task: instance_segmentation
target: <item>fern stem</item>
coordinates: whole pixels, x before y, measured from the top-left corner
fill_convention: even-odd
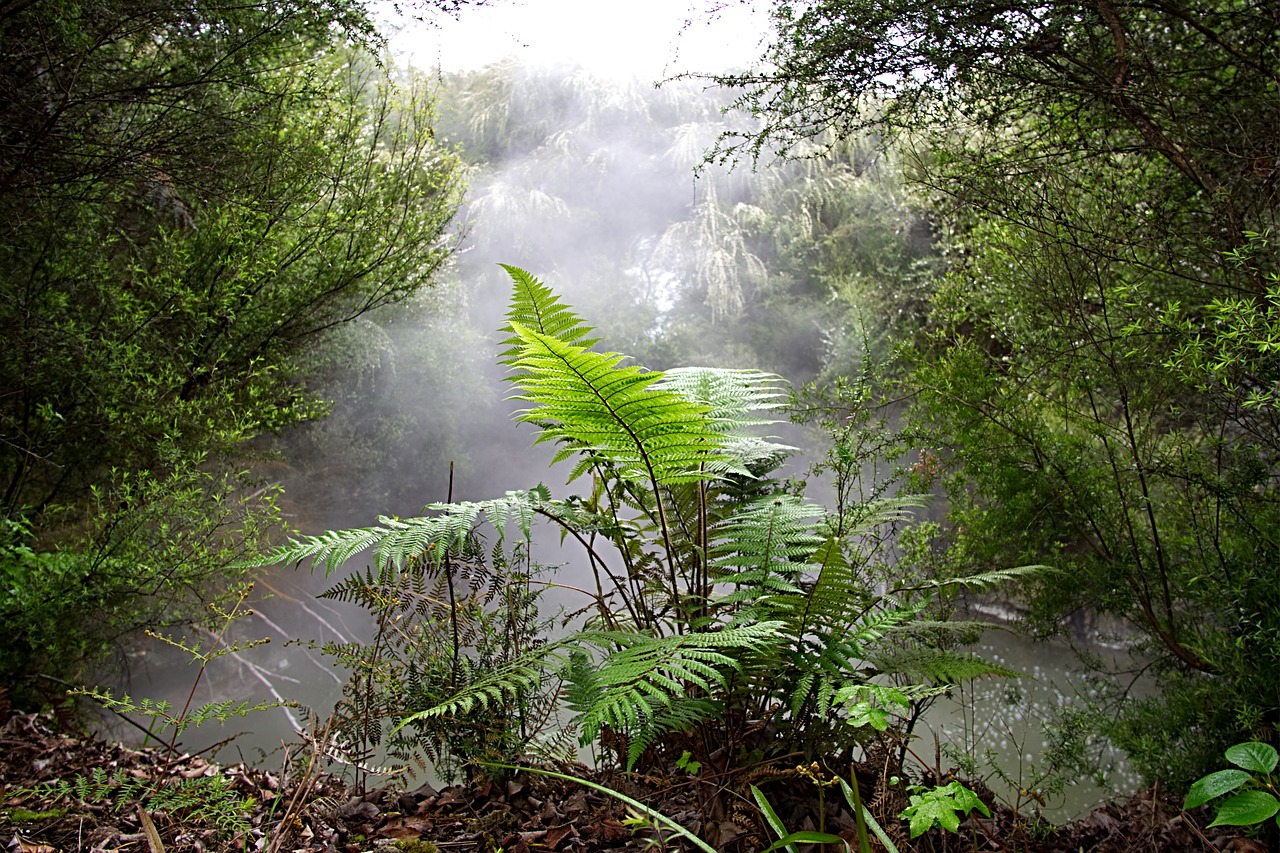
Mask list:
[[[534,512],[556,523],[575,538],[586,550],[594,572],[597,566],[603,569],[620,593],[624,603],[634,622],[639,626],[640,620],[621,581],[609,570],[607,565],[587,540],[582,536],[580,532],[563,519],[542,507],[537,507]],[[611,627],[617,627],[615,622],[605,603],[602,589],[600,589],[597,599],[603,617],[610,623]],[[597,573],[596,580],[599,589],[599,578]]]
[[[452,653],[450,683],[451,690],[456,692],[460,650],[460,633],[458,621],[454,576],[450,557],[451,549],[446,547],[443,557],[443,567],[446,577],[448,589],[450,618],[452,635]],[[454,461],[450,460],[447,496],[447,503],[453,504],[454,478]]]

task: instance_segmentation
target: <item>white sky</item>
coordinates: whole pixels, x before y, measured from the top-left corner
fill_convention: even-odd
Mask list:
[[[771,4],[707,0],[491,0],[491,5],[475,8],[463,7],[457,20],[441,15],[431,24],[413,23],[391,39],[392,50],[422,70],[439,65],[445,71],[469,71],[510,56],[530,64],[565,63],[581,65],[602,76],[623,77],[631,75],[654,80],[681,72],[712,72],[750,65],[759,58],[770,22],[763,8]],[[706,13],[707,6],[725,6],[713,16]]]

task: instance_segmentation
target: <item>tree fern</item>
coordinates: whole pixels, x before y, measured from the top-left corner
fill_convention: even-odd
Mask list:
[[[700,727],[703,743],[717,740],[714,728],[767,719],[793,737],[783,748],[775,738],[755,745],[762,750],[813,746],[841,696],[868,693],[876,676],[891,675],[921,683],[913,697],[965,678],[1011,673],[970,655],[933,648],[952,640],[920,620],[928,602],[962,586],[978,589],[1021,576],[1032,568],[997,570],[965,578],[881,583],[885,546],[921,501],[913,496],[842,505],[839,519],[783,490],[768,476],[790,449],[760,434],[786,399],[784,384],[771,373],[703,368],[654,373],[600,350],[591,328],[536,277],[507,266],[513,288],[502,361],[510,370],[518,420],[538,427],[537,442],[556,443],[555,462],[573,459],[569,480],[590,477],[586,494],[555,501],[543,486],[487,501],[431,504],[419,519],[379,518],[376,526],[295,539],[258,562],[334,567],[370,551],[373,564],[336,585],[327,596],[365,605],[379,617],[374,645],[333,645],[328,649],[356,672],[348,690],[349,719],[343,734],[357,748],[383,740],[399,755],[447,758],[451,744],[463,758],[521,751],[537,738],[557,692],[584,744],[612,732],[623,740],[626,765],[635,767],[664,733]],[[590,617],[563,640],[542,642],[527,577],[514,566],[527,560],[533,517],[543,514],[585,549],[596,580]],[[476,528],[486,520],[498,531],[488,550]],[[743,730],[723,735],[736,754],[744,746]],[[390,714],[401,721],[385,738],[380,722]]]

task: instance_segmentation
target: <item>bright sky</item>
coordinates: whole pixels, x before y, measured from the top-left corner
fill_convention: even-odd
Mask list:
[[[681,72],[712,72],[751,65],[763,50],[762,39],[770,25],[762,3],[706,0],[492,0],[491,5],[462,9],[457,20],[441,15],[434,24],[413,24],[391,39],[392,50],[422,69],[439,65],[446,71],[468,71],[511,56],[531,64],[564,63],[581,65],[598,74],[615,77],[635,76],[654,80]],[[707,6],[725,6],[712,16],[706,12]]]

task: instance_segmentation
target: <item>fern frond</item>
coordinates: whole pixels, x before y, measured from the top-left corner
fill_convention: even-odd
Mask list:
[[[793,575],[803,567],[794,560],[813,554],[825,541],[814,530],[815,522],[824,515],[822,508],[791,495],[779,494],[758,499],[712,529],[714,543],[711,549],[713,567],[729,581],[740,584],[747,582],[742,573],[749,570],[774,570]]]
[[[310,559],[313,568],[323,566],[327,575],[355,555],[374,549],[376,564],[401,569],[410,561],[422,559],[437,567],[447,552],[464,548],[482,515],[492,522],[502,538],[514,522],[527,539],[536,508],[551,496],[545,486],[540,485],[534,489],[510,491],[501,498],[483,501],[448,504],[432,504],[427,508],[439,514],[407,519],[379,517],[380,526],[336,531],[295,539],[246,564],[256,566],[286,564],[300,565]]]
[[[392,531],[382,527],[369,527],[327,532],[314,536],[304,536],[296,539],[291,538],[287,544],[274,549],[259,557],[245,561],[242,565],[246,567],[258,567],[282,564],[299,567],[309,559],[313,571],[322,565],[326,575],[330,574],[343,563],[354,556],[375,546]]]
[[[501,264],[513,281],[512,295],[507,314],[509,320],[542,334],[555,337],[567,343],[588,349],[600,339],[588,337],[594,330],[557,297],[552,289],[524,270],[514,266]],[[503,345],[510,347],[499,356],[504,363],[519,356],[522,345],[517,337],[507,338]]]
[[[954,684],[986,676],[1014,678],[1026,677],[1026,674],[966,652],[912,645],[881,647],[871,658],[871,662],[881,673],[902,675],[913,681],[942,685]]]
[[[565,442],[557,461],[584,450],[620,467],[623,477],[647,481],[656,492],[662,485],[709,479],[707,464],[724,461],[722,436],[709,427],[705,408],[676,393],[652,388],[661,375],[635,366],[621,366],[622,356],[615,353],[598,353],[537,332],[513,321],[510,326],[515,338],[523,343],[507,363],[519,372],[513,379],[520,391],[515,397],[531,405],[517,416],[519,420],[537,424],[542,430],[537,442]]]
[[[456,693],[436,705],[407,716],[396,725],[393,732],[421,719],[465,715],[477,708],[488,709],[521,694],[536,691],[545,675],[551,669],[552,661],[560,657],[561,643],[551,643],[529,651],[467,684]]]
[[[585,631],[574,637],[577,643],[599,649],[606,654],[600,664],[592,667],[584,655],[576,659],[582,670],[576,677],[580,691],[576,695],[579,713],[576,720],[586,741],[595,738],[606,725],[633,735],[666,720],[685,726],[692,717],[680,715],[710,713],[716,703],[687,705],[690,691],[723,695],[728,671],[741,669],[739,659],[747,655],[761,655],[776,648],[784,640],[779,622],[766,622],[709,632],[663,637],[620,631]]]
[[[929,581],[927,585],[941,589],[958,586],[962,586],[977,590],[984,590],[1017,579],[1053,570],[1050,566],[1039,564],[1032,564],[1022,566],[991,570],[977,574],[963,577],[938,579]]]
[[[766,462],[783,458],[796,449],[749,433],[750,428],[782,422],[781,419],[763,416],[759,413],[780,409],[787,399],[786,382],[779,376],[761,371],[698,367],[673,369],[664,372],[654,387],[674,391],[689,400],[706,406],[710,428],[725,435],[723,451],[727,459],[711,463],[708,469],[718,474],[733,474],[750,477],[752,468]]]

